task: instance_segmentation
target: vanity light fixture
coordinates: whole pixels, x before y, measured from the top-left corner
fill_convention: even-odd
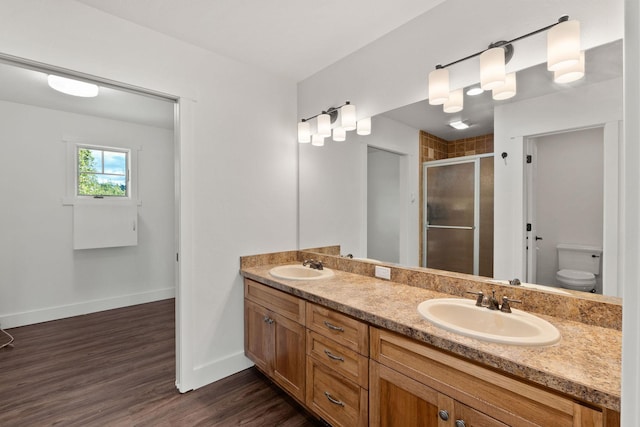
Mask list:
[[[468,129],[470,126],[466,123],[462,121],[455,121],[449,123],[449,126],[455,129],[460,130]]]
[[[338,107],[332,107],[320,113],[310,117],[301,119],[298,123],[298,143],[310,143],[315,146],[323,146],[325,137],[333,136],[333,141],[346,141],[346,131],[357,130],[357,135],[369,135],[371,132],[371,118],[365,118],[360,120],[356,120],[356,107],[347,100],[344,104]],[[315,118],[315,132],[312,132],[311,121]],[[337,127],[334,124],[340,114],[340,123]]]
[[[480,81],[482,90],[492,90],[494,99],[498,100],[511,98],[516,95],[515,73],[506,74],[506,65],[512,57],[514,52],[513,43],[545,31],[549,30],[547,40],[547,66],[549,70],[554,72],[554,81],[565,83],[580,78],[584,75],[584,64],[580,69],[580,61],[583,56],[580,49],[580,23],[574,20],[570,21],[568,15],[562,15],[557,22],[508,41],[500,41],[492,43],[484,50],[444,65],[437,64],[434,71],[429,73],[428,84],[429,88],[429,104],[434,105],[446,104],[453,95],[449,86],[449,75],[448,68],[455,64],[480,56]],[[567,71],[572,67],[578,67],[574,72]]]
[[[557,83],[564,84],[572,82],[580,79],[584,76],[585,72],[585,53],[583,50],[581,53],[579,62],[562,70],[554,71],[554,82]]]
[[[48,75],[48,85],[55,90],[70,95],[80,97],[96,97],[99,92],[99,87],[95,84],[55,75]]]
[[[443,109],[445,113],[454,113],[462,111],[463,107],[464,97],[464,93],[463,89],[458,89],[450,93],[449,98],[443,105]]]

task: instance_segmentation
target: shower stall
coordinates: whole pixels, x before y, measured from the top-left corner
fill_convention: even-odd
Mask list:
[[[424,191],[423,224],[424,228],[423,255],[423,266],[436,269],[493,277],[493,271],[493,154],[487,154],[432,161],[423,163],[423,185]]]

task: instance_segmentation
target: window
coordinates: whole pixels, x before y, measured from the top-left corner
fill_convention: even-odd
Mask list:
[[[77,146],[76,160],[77,162],[77,185],[76,192],[77,196],[108,197],[129,197],[129,150],[105,149],[100,147],[82,146]]]

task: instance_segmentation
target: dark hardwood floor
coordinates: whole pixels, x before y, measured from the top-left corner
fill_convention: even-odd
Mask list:
[[[8,330],[15,337],[14,348],[0,349],[0,426],[292,426],[321,426],[326,425],[315,419],[253,367],[198,390],[180,395],[175,386],[174,299],[167,300],[22,327]]]

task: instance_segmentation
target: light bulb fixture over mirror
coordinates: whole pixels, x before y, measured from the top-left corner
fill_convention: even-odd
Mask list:
[[[83,97],[88,98],[97,96],[99,92],[99,87],[95,84],[60,76],[52,74],[48,76],[48,85],[53,89],[59,92],[78,97]]]
[[[324,146],[324,138],[332,136],[333,141],[346,141],[346,131],[357,130],[358,135],[369,135],[371,132],[371,118],[365,118],[358,121],[356,113],[356,107],[348,101],[337,107],[331,107],[313,116],[301,119],[298,123],[298,143],[310,143],[314,146]],[[312,132],[310,120],[315,119],[315,132]],[[340,123],[336,124],[339,115],[340,117]]]
[[[580,23],[574,20],[570,21],[568,15],[563,15],[555,23],[507,41],[502,40],[490,44],[487,49],[470,55],[444,65],[438,64],[435,70],[431,71],[428,78],[429,104],[434,105],[445,104],[449,99],[451,92],[449,86],[449,75],[448,68],[456,64],[480,56],[480,76],[481,88],[485,90],[493,90],[494,99],[507,99],[515,96],[515,73],[507,74],[506,67],[514,53],[513,43],[548,30],[547,47],[548,69],[555,72],[554,78],[555,82],[568,82],[580,78],[584,75],[584,69],[581,76],[579,67],[580,59]],[[567,71],[565,76],[561,70],[568,70],[572,65],[579,68],[572,72]],[[444,107],[446,112],[448,107]]]

